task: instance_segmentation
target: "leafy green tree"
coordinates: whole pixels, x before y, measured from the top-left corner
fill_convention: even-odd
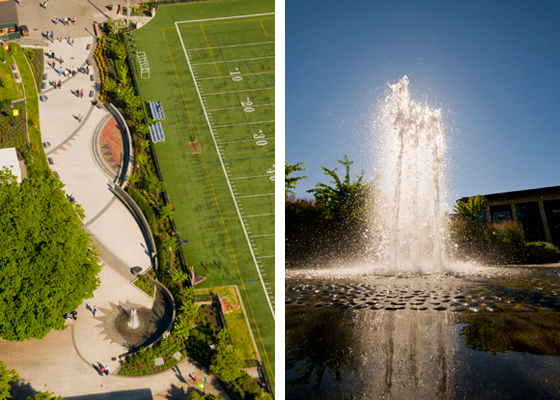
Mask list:
[[[143,151],[146,151],[150,146],[150,141],[148,140],[143,140],[140,142],[140,146]]]
[[[9,370],[3,361],[0,361],[0,400],[8,399],[12,398],[11,393],[11,387],[8,383],[17,381],[19,379],[19,375],[15,369]]]
[[[8,169],[0,171],[0,330],[3,339],[21,341],[28,338],[42,338],[52,329],[65,329],[63,315],[77,308],[85,298],[90,298],[100,283],[97,275],[100,271],[99,254],[87,233],[82,229],[83,207],[69,201],[64,194],[62,182],[52,175],[38,180],[24,179],[20,185]]]
[[[371,196],[376,185],[375,180],[371,182],[364,182],[364,177],[365,171],[363,170],[356,181],[351,182],[350,173],[350,168],[353,162],[349,160],[345,153],[343,160],[337,161],[345,167],[346,173],[344,180],[341,180],[337,173],[337,167],[333,170],[323,167],[324,174],[333,178],[329,182],[332,186],[322,183],[317,183],[314,189],[306,191],[313,194],[317,203],[323,207],[323,213],[327,219],[344,220],[353,220],[360,219],[366,215],[366,209]]]
[[[217,346],[225,346],[230,344],[229,339],[229,332],[227,328],[222,328],[218,333],[216,336],[216,342]]]
[[[194,327],[194,323],[193,325],[191,321],[190,322],[184,314],[179,314],[176,319],[174,325],[173,332],[178,338],[186,340],[189,336],[191,331]]]
[[[211,394],[210,393],[202,395],[197,390],[193,390],[189,396],[189,400],[223,400],[223,397]]]
[[[232,345],[228,344],[226,345],[218,345],[214,354],[211,360],[210,371],[220,376],[224,380],[228,382],[232,382],[241,375],[241,370],[244,366],[244,363],[236,349]]]
[[[476,222],[481,216],[485,208],[487,201],[483,195],[477,194],[477,196],[473,197],[472,196],[465,202],[458,200],[454,206],[453,211],[473,222]]]
[[[173,206],[170,204],[168,204],[162,207],[160,217],[161,215],[162,220],[165,220],[170,221],[173,217],[174,212],[173,210]]]
[[[141,153],[137,155],[136,158],[137,163],[143,165],[148,161],[148,157],[145,154]]]
[[[186,286],[180,290],[180,294],[185,297],[188,301],[194,301],[195,297],[194,287],[191,286],[191,287]],[[185,281],[188,279],[188,275],[189,274],[185,274],[187,277],[184,281]]]
[[[140,179],[140,178],[137,174],[133,173],[131,173],[128,177],[129,182],[132,184],[133,184],[137,183]]]
[[[295,172],[307,170],[303,166],[307,162],[302,162],[294,164],[288,164],[288,162],[285,162],[285,188],[286,194],[295,194],[295,192],[290,189],[295,189],[299,181],[303,179],[308,178],[308,176],[294,177],[289,176]]]
[[[116,90],[117,86],[117,84],[115,80],[109,79],[105,81],[104,81],[102,85],[103,85],[103,90],[104,88],[106,92],[113,92]]]

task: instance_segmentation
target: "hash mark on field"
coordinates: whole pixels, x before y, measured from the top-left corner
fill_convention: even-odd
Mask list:
[[[260,256],[256,258],[273,258],[276,256],[274,255],[270,255],[268,256]]]
[[[269,213],[265,214],[260,214],[252,215],[244,216],[247,218],[258,217],[269,216],[273,216],[276,214],[274,213]]]
[[[265,234],[261,235],[258,235],[250,236],[254,238],[255,237],[264,237],[275,236],[275,234]]]

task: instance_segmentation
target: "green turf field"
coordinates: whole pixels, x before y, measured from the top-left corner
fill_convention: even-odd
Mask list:
[[[182,247],[187,264],[194,266],[196,273],[209,278],[196,287],[215,287],[235,284],[239,287],[261,358],[269,375],[270,382],[274,387],[274,211],[275,100],[274,1],[258,1],[223,0],[210,2],[160,7],[155,18],[132,35],[129,43],[134,44],[137,51],[145,52],[149,68],[149,78],[142,79],[139,63],[135,63],[135,73],[143,100],[161,101],[166,118],[162,123],[166,141],[154,144],[169,197],[176,207],[175,221],[182,238],[190,242]],[[194,154],[188,146],[196,141],[200,144],[200,153]]]

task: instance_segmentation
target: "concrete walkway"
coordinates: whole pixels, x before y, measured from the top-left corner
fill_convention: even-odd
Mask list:
[[[65,184],[66,193],[74,198],[85,210],[84,227],[101,249],[103,268],[99,276],[101,283],[93,296],[77,308],[78,316],[65,331],[52,331],[42,340],[28,340],[24,342],[0,342],[0,359],[10,368],[17,369],[21,379],[18,383],[21,398],[38,391],[50,391],[65,398],[108,399],[187,398],[194,385],[193,377],[208,377],[207,391],[227,398],[216,379],[199,365],[188,359],[183,360],[174,368],[149,377],[122,377],[115,375],[119,365],[119,356],[126,353],[126,348],[114,342],[105,334],[104,317],[114,308],[122,304],[130,303],[151,309],[154,300],[130,283],[135,277],[129,270],[138,265],[145,272],[151,265],[146,243],[138,224],[128,210],[111,192],[112,180],[95,156],[93,147],[99,145],[94,134],[107,119],[109,112],[94,105],[92,100],[98,97],[98,79],[91,79],[94,69],[90,68],[90,75],[79,73],[70,79],[59,75],[61,55],[64,68],[79,68],[86,65],[86,60],[92,58],[93,39],[88,33],[88,25],[101,18],[103,1],[69,2],[50,0],[45,11],[38,4],[25,1],[19,12],[20,24],[27,24],[34,40],[41,41],[39,30],[45,30],[52,16],[76,16],[81,25],[62,27],[57,35],[73,37],[74,43],[63,40],[52,43],[42,40],[49,50],[55,51],[55,68],[44,66],[48,82],[53,84],[42,92],[48,99],[39,103],[42,140],[51,144],[45,151],[52,162],[51,167]],[[99,365],[110,366],[111,375],[101,377],[94,368]],[[62,89],[54,89],[54,81],[62,80]],[[83,99],[76,95],[76,89],[84,89]],[[90,309],[95,305],[98,311],[94,319]],[[35,23],[38,27],[36,32],[32,28]],[[94,96],[89,98],[90,90]]]

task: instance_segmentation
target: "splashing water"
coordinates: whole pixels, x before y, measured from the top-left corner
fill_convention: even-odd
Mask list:
[[[139,320],[137,314],[137,309],[132,309],[131,311],[130,318],[128,322],[128,327],[132,329],[137,329],[139,326]]]
[[[382,161],[383,179],[388,186],[386,196],[382,201],[380,218],[381,224],[381,247],[379,253],[383,260],[382,264],[392,271],[431,272],[441,270],[444,263],[444,231],[441,212],[443,169],[443,161],[446,148],[444,134],[441,124],[441,110],[423,106],[411,100],[408,88],[409,80],[405,75],[398,83],[390,86],[391,92],[387,97],[382,110],[383,135],[382,142]]]

